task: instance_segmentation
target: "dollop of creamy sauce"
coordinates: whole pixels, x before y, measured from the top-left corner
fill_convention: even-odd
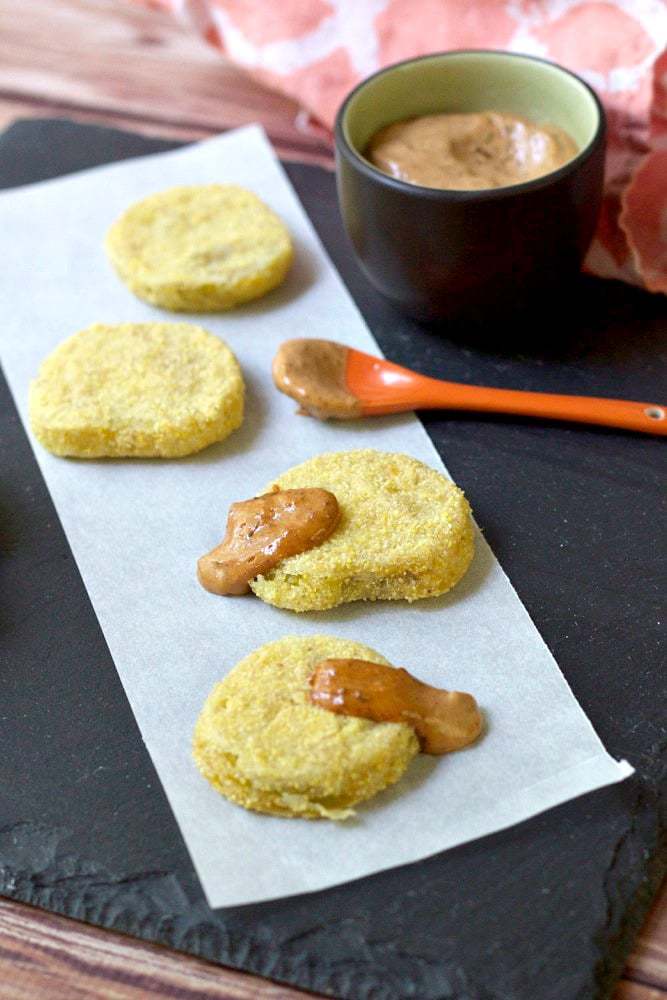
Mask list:
[[[209,592],[221,595],[240,595],[248,592],[250,580],[267,572],[287,557],[306,551],[321,544],[332,534],[340,521],[340,509],[335,496],[327,490],[316,488],[279,490],[230,505],[224,540],[215,548],[197,561],[198,582]]]
[[[286,340],[278,350],[274,358],[272,369],[274,383],[277,389],[299,402],[301,412],[321,418],[353,419],[361,414],[360,401],[349,390],[346,383],[347,347],[332,341],[314,338]]]
[[[509,186],[532,180],[554,171],[576,156],[579,150],[571,136],[558,126],[536,123],[515,115],[493,111],[463,114],[451,113],[426,115],[395,122],[375,132],[366,150],[366,156],[377,167],[390,176],[425,187],[456,190],[476,190]]]
[[[419,740],[423,753],[441,754],[462,748],[477,739],[482,729],[482,715],[473,696],[464,692],[449,691],[430,686],[418,680],[406,670],[359,659],[332,659],[324,660],[317,664],[309,680],[310,688],[309,699],[313,704],[335,713],[364,718],[378,722],[401,722],[412,726]]]

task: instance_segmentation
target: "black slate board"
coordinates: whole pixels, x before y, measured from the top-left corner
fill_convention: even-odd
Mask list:
[[[430,414],[423,421],[455,478],[465,488],[487,537],[609,751],[635,764],[635,778],[571,802],[520,826],[418,863],[313,895],[213,912],[208,908],[118,679],[117,674],[5,383],[0,391],[0,548],[0,894],[333,996],[361,1000],[580,1000],[608,996],[665,863],[665,673],[657,634],[664,586],[665,442],[620,432],[500,418]],[[666,301],[617,284],[587,279],[565,297],[556,325],[551,315],[527,323],[519,332],[528,346],[510,351],[471,345],[483,331],[419,326],[400,317],[370,289],[355,266],[338,220],[333,177],[318,168],[288,164],[287,172],[385,353],[428,374],[473,382],[654,400],[664,396]],[[64,121],[18,122],[0,137],[0,186],[8,187],[177,145]],[[505,342],[509,331],[490,330]]]

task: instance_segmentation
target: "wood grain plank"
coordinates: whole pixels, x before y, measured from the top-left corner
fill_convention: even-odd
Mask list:
[[[100,125],[131,131],[151,137],[189,141],[205,139],[219,132],[202,127],[183,125],[172,125],[112,112],[107,113],[73,107],[63,102],[36,101],[29,98],[10,99],[0,96],[0,130],[9,126],[15,121],[22,118],[66,118],[77,122]],[[330,152],[318,153],[313,151],[296,150],[293,144],[282,145],[274,140],[273,144],[282,159],[310,163],[333,171],[333,157]]]
[[[615,993],[613,1000],[665,1000],[667,994],[660,989],[635,982],[626,980],[622,980]]]
[[[146,998],[167,996],[181,1000],[291,1000],[314,995],[274,984],[257,977],[227,969],[116,933],[93,927],[22,904],[0,898],[0,996],[5,1000],[89,1000],[98,997],[108,1000],[142,1000]],[[664,888],[640,937],[640,944],[614,994],[614,1000],[667,1000],[667,983],[664,966],[642,966],[641,951],[645,939],[651,949],[654,945],[655,928],[661,929],[667,916],[667,888]]]
[[[667,993],[667,882],[665,882],[649,914],[635,943],[635,947],[627,962],[625,973],[626,977],[659,987]]]
[[[209,134],[261,119],[279,150],[294,158],[331,160],[331,144],[322,134],[304,126],[304,117],[294,102],[260,85],[165,12],[151,11],[127,0],[29,0],[20,4],[7,0],[0,0],[0,97],[6,102],[42,102],[75,112],[95,111],[97,121],[113,116],[178,130]]]
[[[92,1000],[99,997],[105,1000],[145,1000],[168,997],[174,1000],[301,1000],[315,995],[283,986],[118,934],[102,930],[22,904],[0,898],[0,997],[4,1000]]]
[[[184,126],[172,126],[124,116],[121,114],[96,112],[95,110],[83,110],[55,102],[39,101],[32,101],[28,98],[22,99],[7,99],[0,96],[0,130],[6,128],[19,118],[65,118],[84,123],[103,125],[136,132],[148,136],[186,141],[206,138],[213,134],[209,129]]]

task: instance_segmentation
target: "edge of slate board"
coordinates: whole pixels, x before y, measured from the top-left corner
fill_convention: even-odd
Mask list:
[[[586,1000],[608,996],[666,865],[664,678],[654,626],[663,586],[655,542],[663,476],[658,441],[625,434],[516,420],[430,415],[423,421],[455,477],[473,497],[477,518],[609,751],[638,768],[633,779],[585,796],[501,833],[420,862],[318,893],[214,912],[208,908],[136,725],[13,403],[3,382],[0,394],[4,472],[0,498],[3,654],[0,659],[0,698],[6,713],[0,731],[0,894],[300,987],[352,1000]],[[623,285],[582,281],[572,342],[531,348],[512,357],[511,376],[516,387],[653,398],[660,384],[659,349],[665,328],[664,302]],[[447,330],[449,338],[401,318],[369,289],[352,260],[338,222],[333,177],[318,167],[287,165],[289,176],[383,349],[397,361],[454,379],[506,384],[507,359],[499,350],[471,346],[470,331]],[[180,145],[65,120],[18,121],[0,137],[0,188]],[[552,575],[554,552],[563,562]]]

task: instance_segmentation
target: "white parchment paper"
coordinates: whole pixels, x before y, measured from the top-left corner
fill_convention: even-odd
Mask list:
[[[300,335],[335,339],[374,352],[377,347],[318,240],[261,129],[253,126],[179,151],[136,159],[0,195],[0,350],[10,387],[27,428],[27,388],[42,359],[65,337],[91,323],[180,319],[139,302],[118,280],[105,259],[102,242],[109,225],[133,201],[174,184],[236,182],[252,188],[282,216],[296,239],[297,263],[285,286],[260,302],[228,314],[191,318],[226,340],[237,355],[248,384],[247,411],[243,427],[221,444],[182,460],[75,461],[56,458],[32,443],[130,702],[212,907],[226,906],[316,890],[411,861],[507,827],[575,796],[626,777],[633,769],[608,756],[513,589],[481,535],[471,570],[450,595],[410,606],[397,603],[353,604],[325,613],[298,615],[272,608],[253,597],[226,599],[207,594],[195,580],[195,560],[222,538],[229,503],[250,496],[284,469],[322,451],[367,447],[406,452],[442,470],[442,463],[419,422],[410,415],[346,425],[296,417],[295,404],[272,388],[269,364],[281,340]],[[489,730],[477,746],[443,758],[419,757],[399,785],[359,808],[357,818],[344,824],[280,819],[250,813],[227,802],[200,777],[189,755],[194,721],[209,690],[240,658],[259,645],[287,634],[327,633],[365,642],[433,684],[474,692],[485,713]]]

